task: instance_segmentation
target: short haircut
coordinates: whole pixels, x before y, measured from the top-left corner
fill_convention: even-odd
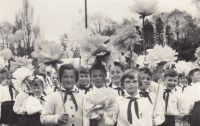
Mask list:
[[[82,74],[89,74],[89,69],[81,66],[79,69],[79,73]]]
[[[94,64],[93,64],[89,70],[90,77],[93,70],[98,70],[102,71],[102,72],[106,78],[107,74],[105,67],[100,63],[96,63]]]
[[[185,73],[179,73],[179,78],[182,77],[186,77]]]
[[[143,68],[139,68],[139,72],[142,73],[147,74],[152,77],[152,73],[150,69],[146,67],[141,67]]]
[[[200,70],[197,68],[193,69],[189,72],[188,76],[189,74],[189,77],[192,77],[193,76],[195,72],[200,72]]]
[[[33,84],[30,86],[34,87],[38,87],[41,86],[44,90],[44,83],[41,79],[37,78],[36,77],[33,81]]]
[[[118,62],[113,62],[114,66],[116,66],[120,67],[123,72],[125,69],[125,67],[122,63]],[[112,66],[109,66],[109,72],[111,67]]]
[[[73,70],[74,73],[76,78],[76,82],[78,82],[78,75],[79,77],[77,69],[71,64],[65,64],[61,65],[58,71],[59,71],[59,76],[60,82],[63,75],[64,70]]]
[[[170,69],[166,71],[165,71],[164,75],[164,79],[167,79],[165,78],[169,76],[170,77],[174,77],[178,76],[178,73],[174,70]]]
[[[139,83],[139,87],[142,86],[142,80],[140,75],[138,71],[134,70],[126,70],[123,74],[121,78],[121,85],[124,89],[124,82],[126,78],[135,79],[135,73],[137,75],[137,79]]]

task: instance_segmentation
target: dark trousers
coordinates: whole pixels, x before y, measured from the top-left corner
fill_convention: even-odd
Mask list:
[[[164,123],[163,123],[160,125],[158,126],[175,126],[175,116],[167,115],[165,115],[165,119]]]
[[[30,117],[27,113],[24,115],[18,115],[18,125],[21,126],[29,126],[30,122]]]
[[[191,122],[191,126],[200,126],[200,101],[198,102],[196,102],[194,106],[192,111]]]

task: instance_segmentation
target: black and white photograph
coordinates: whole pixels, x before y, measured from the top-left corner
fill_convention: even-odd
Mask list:
[[[0,0],[0,126],[200,126],[200,0]]]

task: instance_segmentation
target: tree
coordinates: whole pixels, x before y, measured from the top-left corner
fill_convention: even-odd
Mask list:
[[[170,25],[167,25],[165,28],[165,32],[166,44],[170,46],[171,46],[174,39],[174,36]]]
[[[61,43],[61,47],[62,46],[64,51],[68,50],[67,49],[67,47],[66,43],[68,38],[66,33],[62,34],[64,35],[61,35],[60,39]]]
[[[159,16],[156,21],[156,39],[157,43],[163,46],[164,46],[164,39],[163,35],[164,31],[164,25],[161,18]]]
[[[2,42],[2,46],[3,48],[6,47],[8,48],[10,45],[8,41],[8,37],[12,32],[12,24],[8,22],[4,21],[5,22],[0,23],[0,38]]]
[[[96,12],[94,15],[90,16],[88,16],[88,27],[92,32],[93,34],[97,34],[110,36],[114,34],[117,27],[117,23],[114,21],[108,16],[103,15],[101,12]]]
[[[31,57],[31,54],[34,50],[34,43],[36,39],[36,35],[35,37],[32,31],[33,17],[34,10],[33,6],[31,6],[30,2],[27,0],[23,0],[23,3],[22,10],[17,13],[16,16],[15,26],[13,30],[13,34],[14,33],[18,30],[22,30],[24,33],[24,40],[22,41],[17,42],[18,47],[17,48],[17,55],[20,56],[29,55],[27,56]],[[41,36],[40,35],[40,33],[38,33],[37,37]]]
[[[145,20],[144,29],[144,37],[146,48],[147,49],[153,48],[154,44],[155,44],[154,39],[154,28],[152,24],[150,24],[152,23],[148,21],[148,19]]]

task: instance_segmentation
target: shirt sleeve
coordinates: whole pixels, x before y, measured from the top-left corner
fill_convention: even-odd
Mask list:
[[[85,105],[87,101],[84,97],[83,104],[83,126],[90,126],[90,118],[88,117],[86,117],[86,110],[84,109],[84,105]]]
[[[55,109],[54,105],[55,107],[54,102],[56,100],[52,100],[50,97],[48,98],[47,99],[43,109],[40,119],[42,124],[45,125],[55,125],[59,124],[58,121],[60,115],[54,115],[55,111]]]
[[[39,99],[38,101],[35,97],[29,96],[27,100],[26,109],[27,107],[27,113],[28,115],[32,115],[41,111],[42,111],[43,107],[39,101]]]
[[[183,94],[179,93],[178,94],[178,106],[179,116],[184,116],[185,114],[186,108],[185,99],[183,98]]]
[[[156,108],[155,119],[154,117],[156,125],[160,125],[165,121],[164,110],[161,104],[161,102],[158,102]]]
[[[22,110],[24,110],[24,106],[22,106],[23,99],[21,94],[20,94],[18,95],[17,95],[13,108],[14,112],[17,114],[21,114],[25,111]]]

